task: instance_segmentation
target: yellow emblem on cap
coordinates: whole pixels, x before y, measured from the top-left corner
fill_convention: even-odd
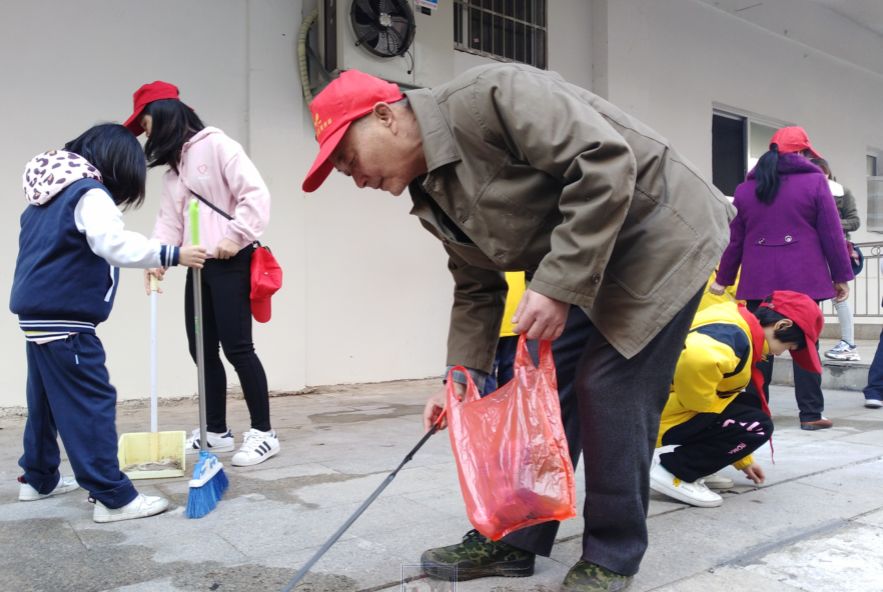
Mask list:
[[[313,122],[315,130],[316,136],[320,136],[322,132],[330,126],[334,119],[330,117],[324,120],[321,119],[319,113],[315,113]]]

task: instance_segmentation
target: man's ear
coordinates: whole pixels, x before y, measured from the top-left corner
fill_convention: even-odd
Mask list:
[[[392,131],[395,131],[395,123],[396,121],[395,114],[391,106],[385,102],[379,102],[374,105],[372,111],[373,115],[377,118],[382,125],[386,127],[390,127]]]
[[[776,322],[775,326],[775,330],[778,331],[785,330],[793,326],[793,320],[786,318],[784,318]]]

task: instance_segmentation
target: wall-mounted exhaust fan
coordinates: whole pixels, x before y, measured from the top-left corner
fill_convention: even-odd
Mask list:
[[[414,15],[409,0],[353,0],[350,9],[350,19],[357,45],[362,47],[374,55],[382,57],[394,57],[404,55],[412,44],[415,32],[415,24]]]

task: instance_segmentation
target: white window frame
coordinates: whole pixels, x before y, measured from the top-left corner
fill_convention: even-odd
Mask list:
[[[743,173],[744,176],[753,168],[759,155],[752,157],[751,150],[751,129],[753,123],[777,129],[795,124],[786,121],[780,120],[723,104],[714,102],[712,105],[713,114],[734,119],[744,120],[743,137],[746,152],[745,159],[747,169]]]

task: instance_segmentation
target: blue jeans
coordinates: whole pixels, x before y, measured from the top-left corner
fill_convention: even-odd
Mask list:
[[[883,400],[883,332],[881,332],[880,341],[877,348],[869,370],[868,383],[863,392],[866,400],[868,399]]]
[[[514,362],[519,336],[503,336],[499,338],[492,370],[485,380],[481,395],[482,397],[491,393],[512,379]],[[535,351],[531,350],[534,356],[536,362],[536,356]]]

